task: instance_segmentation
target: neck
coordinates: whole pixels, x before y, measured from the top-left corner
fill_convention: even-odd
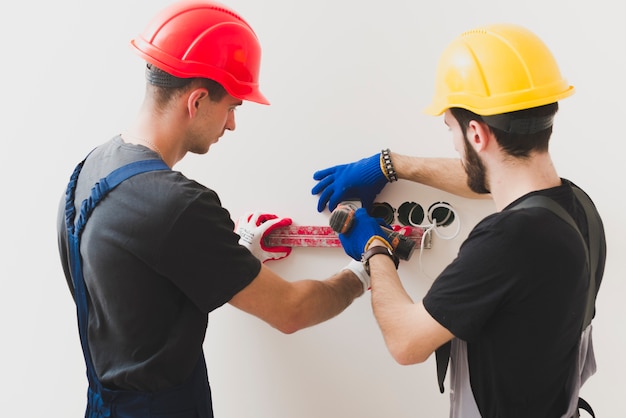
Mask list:
[[[531,192],[556,187],[561,185],[561,180],[556,171],[549,154],[547,153],[535,154],[525,160],[520,159],[516,159],[512,161],[504,161],[500,166],[490,167],[489,183],[492,196],[496,205],[498,212],[517,199]]]
[[[171,168],[175,164],[176,160],[172,158],[172,149],[171,145],[166,138],[175,137],[175,133],[168,131],[168,125],[160,120],[150,117],[150,112],[147,112],[142,109],[134,124],[121,135],[124,141],[130,143],[144,146],[156,152],[165,163]]]
[[[145,146],[157,152],[165,163],[171,168],[187,154],[186,145],[189,119],[186,113],[180,110],[184,104],[173,104],[165,109],[159,109],[150,97],[146,97],[133,123],[122,136],[129,142]]]
[[[121,135],[125,142],[130,143],[143,145],[150,149],[154,151],[163,159],[164,159],[163,155],[161,151],[157,145],[150,139],[131,134],[127,132],[125,132]]]

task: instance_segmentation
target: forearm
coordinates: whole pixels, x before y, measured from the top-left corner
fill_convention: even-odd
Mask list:
[[[410,321],[415,305],[403,287],[391,259],[383,255],[370,258],[370,269],[372,281],[371,300],[373,312],[384,339],[386,345],[390,353],[399,364],[413,364],[419,361],[408,358],[407,354],[413,352],[407,345],[409,341],[407,333],[413,325]]]
[[[263,264],[258,276],[247,286],[231,298],[229,303],[235,307],[255,316],[282,332],[288,334],[319,323],[336,316],[352,303],[354,299],[363,293],[363,284],[352,271],[344,269],[325,280],[311,280],[287,281],[283,279]]]
[[[399,364],[406,365],[424,362],[439,346],[453,337],[451,333],[435,321],[428,313],[421,302],[415,304],[404,288],[391,259],[383,255],[378,255],[370,258],[372,305],[373,311],[389,352]]]
[[[467,176],[459,158],[427,158],[408,156],[396,153],[391,153],[392,162],[397,172],[399,178],[419,183],[463,197],[472,198],[489,198],[491,195],[477,194],[470,190],[467,184]]]
[[[348,270],[342,270],[325,280],[302,280],[293,282],[295,298],[292,302],[292,314],[287,328],[292,332],[318,324],[334,317],[344,310],[358,297],[363,294],[363,286],[354,273]]]

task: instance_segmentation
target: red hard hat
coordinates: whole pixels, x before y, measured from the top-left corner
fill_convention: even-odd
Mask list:
[[[260,44],[252,28],[237,13],[223,5],[212,1],[192,0],[184,0],[175,3],[164,9],[154,17],[147,27],[131,44],[139,55],[149,63],[176,77],[183,78],[209,78],[219,83],[234,97],[263,104],[270,104],[259,90],[258,83],[261,53]]]

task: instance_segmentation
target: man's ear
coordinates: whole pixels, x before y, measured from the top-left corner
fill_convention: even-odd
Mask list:
[[[189,93],[187,97],[187,106],[189,117],[194,118],[198,110],[203,101],[204,100],[209,98],[209,94],[207,89],[203,88],[196,88]]]
[[[476,152],[483,151],[488,146],[490,141],[492,137],[491,131],[487,125],[483,122],[475,120],[470,120],[467,131],[467,138],[469,142],[474,148]]]

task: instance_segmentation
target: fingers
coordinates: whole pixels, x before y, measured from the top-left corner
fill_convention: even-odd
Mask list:
[[[267,258],[262,262],[266,262],[272,260],[277,260],[285,258],[290,255],[291,251],[291,247],[269,247],[269,249],[264,251]]]
[[[313,175],[314,180],[321,180],[328,176],[332,174],[336,171],[337,166],[332,167],[316,171]]]
[[[277,218],[277,216],[273,214],[259,214],[257,217],[256,221],[256,225],[259,226],[264,223],[270,220],[272,220]]]
[[[393,231],[397,232],[402,235],[410,236],[412,232],[412,228],[411,226],[393,225],[392,227]]]
[[[312,188],[311,192],[314,196],[325,190],[328,186],[333,184],[335,177],[336,176],[331,175],[327,176],[322,179]]]
[[[272,256],[271,260],[272,259],[278,259],[286,257],[291,253],[291,247],[285,246],[267,246],[265,242],[265,237],[269,234],[275,229],[288,226],[292,224],[292,218],[277,218],[276,215],[262,215],[262,218],[266,216],[270,218],[264,222],[262,227],[264,232],[260,241],[261,248],[265,251],[269,253],[275,253],[279,256],[277,257]]]
[[[312,188],[311,192],[314,196],[318,194],[320,195],[317,208],[320,213],[324,210],[329,199],[330,194],[332,194],[334,187],[332,187],[334,180],[334,176],[331,175],[324,178]]]
[[[254,233],[260,233],[264,236],[273,229],[283,226],[288,226],[292,224],[292,218],[278,218],[276,215],[272,214],[263,213],[259,211],[256,211],[249,214],[241,216],[237,222],[236,229],[245,228],[256,231]]]
[[[333,194],[334,189],[333,187],[329,187],[325,189],[324,189],[320,195],[317,208],[318,212],[323,212],[326,206],[329,202],[329,200]]]
[[[237,230],[245,225],[248,225],[253,223],[256,224],[256,217],[258,217],[259,212],[250,212],[239,217],[235,225],[235,230]],[[255,218],[254,222],[253,218]]]
[[[268,233],[273,230],[277,228],[288,226],[292,225],[292,219],[290,218],[279,218],[275,215],[267,215],[272,217],[265,221],[263,221],[266,225],[267,223],[266,233]]]
[[[373,203],[376,197],[376,194],[368,193],[363,193],[361,196],[361,201],[362,207],[363,207],[368,210],[369,210],[373,207]]]
[[[286,226],[291,225],[291,218],[279,218],[275,215],[271,214],[259,214],[256,221],[257,231],[261,232],[264,236],[272,230],[279,226]]]
[[[333,193],[328,202],[328,206],[330,211],[334,211],[339,204],[343,201],[343,196],[339,193]]]

